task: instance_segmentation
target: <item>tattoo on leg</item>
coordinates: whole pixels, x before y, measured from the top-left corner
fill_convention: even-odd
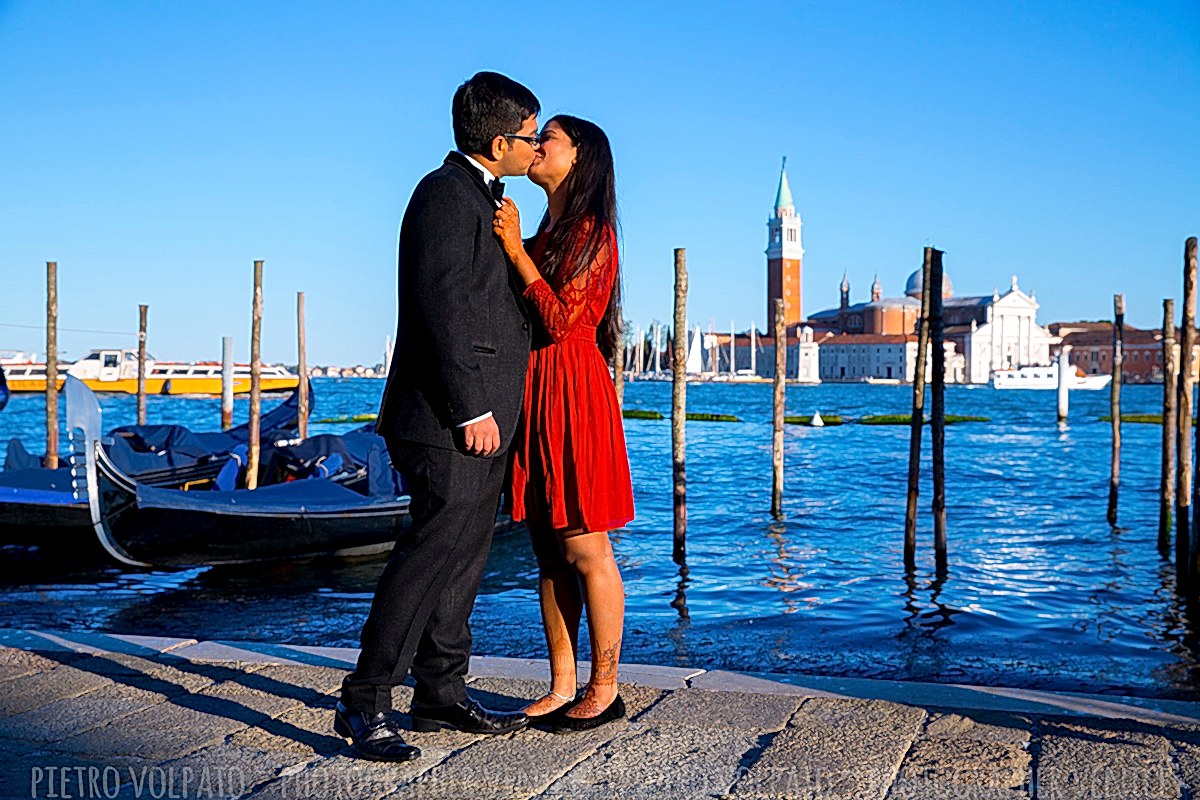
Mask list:
[[[596,716],[603,712],[614,700],[618,692],[617,679],[617,670],[621,642],[619,638],[614,644],[597,652],[593,660],[592,673],[583,699],[566,713],[568,717],[583,718]]]
[[[618,661],[621,643],[621,639],[617,639],[615,643],[601,651],[596,658],[591,683],[614,683],[617,678]]]

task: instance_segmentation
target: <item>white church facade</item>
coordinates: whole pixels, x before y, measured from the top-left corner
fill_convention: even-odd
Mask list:
[[[993,371],[1013,369],[1025,366],[1047,365],[1051,364],[1051,349],[1061,341],[1037,323],[1039,306],[1033,293],[1026,293],[1019,287],[1017,277],[1012,276],[1010,289],[1001,295],[997,290],[990,296],[948,300],[944,310],[946,340],[954,342],[965,360],[964,382],[978,384],[989,383]]]

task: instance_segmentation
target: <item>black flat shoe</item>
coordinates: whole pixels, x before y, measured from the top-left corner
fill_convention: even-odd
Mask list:
[[[582,700],[583,694],[582,689],[571,700],[565,701],[562,705],[555,709],[544,714],[534,715],[528,715],[531,727],[536,727],[540,729],[545,729],[544,726],[553,722],[564,715],[572,708]]]
[[[606,709],[596,716],[581,718],[567,716],[565,710],[562,715],[553,720],[549,720],[547,725],[542,729],[555,733],[564,733],[591,730],[625,717],[626,709],[623,701],[619,693]],[[570,704],[572,707],[577,704]]]
[[[446,726],[465,732],[480,734],[499,734],[519,730],[529,725],[529,718],[522,712],[497,712],[485,708],[472,698],[448,706],[433,707],[413,706],[411,712],[413,730],[425,732],[434,731]]]
[[[335,706],[334,729],[338,735],[351,741],[353,751],[364,759],[389,762],[405,762],[418,758],[421,753],[419,749],[405,743],[402,737],[402,731],[389,712],[354,712],[347,709],[340,700]]]

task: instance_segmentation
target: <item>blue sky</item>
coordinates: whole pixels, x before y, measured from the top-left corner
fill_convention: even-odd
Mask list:
[[[886,294],[899,294],[927,243],[941,248],[959,295],[989,293],[1016,273],[1042,304],[1040,322],[1109,316],[1114,292],[1125,291],[1131,324],[1157,326],[1163,297],[1179,295],[1183,240],[1200,232],[1200,7],[1193,2],[947,2],[459,4],[453,13],[433,3],[0,2],[0,347],[42,351],[44,312],[44,262],[59,261],[61,345],[72,358],[100,345],[134,346],[138,303],[150,303],[150,350],[163,359],[218,359],[221,335],[233,335],[240,358],[248,355],[251,265],[266,260],[264,357],[294,361],[295,291],[307,292],[309,363],[374,363],[394,326],[396,227],[413,186],[452,146],[448,105],[455,86],[478,69],[501,70],[535,89],[547,113],[571,112],[594,120],[609,132],[617,159],[627,318],[642,324],[671,318],[672,248],[687,246],[691,281],[689,316],[696,323],[764,327],[766,226],[784,154],[803,227],[805,312],[834,305],[844,269],[859,300],[878,271]],[[536,187],[512,180],[510,191],[532,225],[544,205]]]

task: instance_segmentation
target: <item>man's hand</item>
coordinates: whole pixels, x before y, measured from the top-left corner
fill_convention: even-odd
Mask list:
[[[496,453],[500,446],[500,432],[494,416],[490,416],[482,420],[463,426],[465,445],[467,452],[479,456],[490,456]]]

